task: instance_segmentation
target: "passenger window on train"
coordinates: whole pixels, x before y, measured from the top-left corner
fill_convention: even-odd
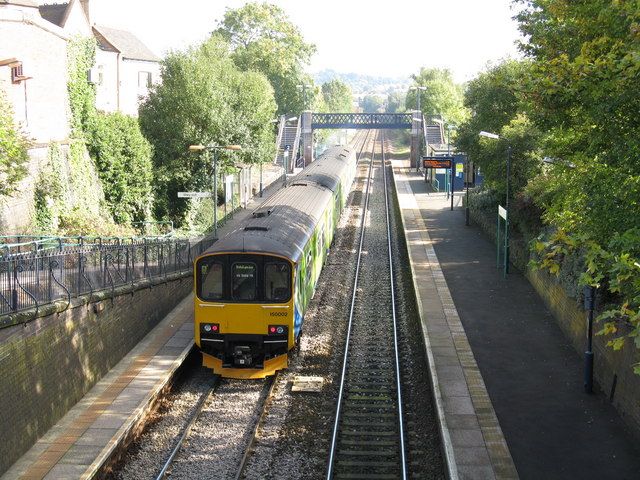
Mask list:
[[[282,263],[267,263],[265,266],[265,295],[267,301],[275,301],[275,302],[288,300],[290,296],[290,268],[288,264]]]
[[[253,263],[234,263],[232,269],[232,295],[234,300],[254,300],[256,297],[256,265]]]
[[[201,298],[204,300],[219,300],[223,298],[223,265],[219,263],[210,263],[212,264],[203,263],[200,267]]]

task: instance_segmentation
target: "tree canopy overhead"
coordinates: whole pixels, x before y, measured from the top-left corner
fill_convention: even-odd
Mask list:
[[[345,112],[351,112],[353,99],[351,88],[346,84],[339,80],[335,79],[322,84],[321,89],[323,102],[322,111],[327,112],[336,112],[340,113]]]
[[[446,69],[428,68],[421,68],[420,72],[412,77],[415,86],[421,86],[426,87],[426,90],[408,90],[406,98],[406,106],[407,110],[413,110],[417,108],[417,104],[416,91],[420,93],[421,109],[425,116],[441,115],[447,123],[458,124],[463,121],[466,116],[466,112],[463,105],[463,99],[464,95],[462,86],[455,83],[450,71]]]
[[[176,198],[178,190],[211,189],[211,160],[209,155],[189,154],[188,147],[192,144],[214,144],[218,145],[239,144],[244,148],[241,152],[234,152],[232,159],[220,153],[221,161],[255,163],[270,157],[274,146],[272,123],[276,108],[272,88],[265,76],[258,72],[242,72],[235,65],[231,57],[228,43],[216,35],[202,45],[184,52],[173,52],[163,62],[161,84],[153,87],[148,98],[140,107],[140,122],[142,130],[154,147],[153,158],[157,193],[156,218],[170,218],[180,225],[184,219],[189,207],[188,201]]]
[[[237,9],[227,9],[223,19],[214,33],[228,41],[231,46],[233,60],[240,69],[246,71],[259,71],[266,75],[274,89],[278,108],[278,114],[299,113],[305,106],[302,89],[297,85],[312,85],[312,78],[304,73],[304,67],[308,65],[311,57],[316,50],[315,46],[305,41],[297,26],[290,21],[283,9],[275,5],[265,3],[251,2]],[[309,88],[306,93],[310,95],[313,91]],[[307,99],[307,105],[313,103]]]

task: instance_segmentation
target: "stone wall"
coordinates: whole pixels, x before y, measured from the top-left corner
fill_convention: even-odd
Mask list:
[[[640,353],[631,342],[627,342],[624,348],[617,352],[606,346],[607,340],[601,336],[594,335],[593,340],[594,364],[594,380],[607,398],[611,401],[622,417],[630,427],[634,435],[640,438],[640,376],[634,374],[632,365],[640,361]],[[512,262],[523,272],[553,315],[556,321],[579,355],[584,356],[586,344],[586,335],[587,315],[575,298],[570,297],[554,277],[544,272],[528,268],[529,251],[524,242],[517,240],[511,244]],[[471,222],[477,225],[494,241],[497,219],[487,211],[471,209]],[[599,324],[595,323],[594,332],[599,330]]]
[[[192,291],[192,273],[173,274],[165,279],[146,280],[134,286],[125,286],[115,290],[78,298],[65,311],[66,301],[43,308],[38,317],[23,324],[0,330],[0,430],[2,434],[0,445],[0,475],[4,472],[65,414],[93,385],[125,356],[152,328],[173,309],[176,304]],[[20,313],[25,320],[29,319],[30,313]]]

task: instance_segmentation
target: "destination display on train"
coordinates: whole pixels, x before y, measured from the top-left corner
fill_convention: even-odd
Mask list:
[[[452,157],[438,157],[422,156],[423,163],[423,167],[426,168],[438,169],[443,168],[451,168]]]

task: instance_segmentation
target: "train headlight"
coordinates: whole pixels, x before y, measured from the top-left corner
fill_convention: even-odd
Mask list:
[[[217,324],[202,324],[202,328],[204,332],[209,333],[218,333],[219,331],[219,325]]]

